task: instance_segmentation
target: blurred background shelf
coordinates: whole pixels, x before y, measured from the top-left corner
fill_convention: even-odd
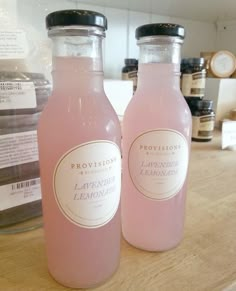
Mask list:
[[[206,99],[210,99],[214,101],[213,103],[214,105],[214,110],[216,114],[216,125],[218,128],[220,124],[220,120],[221,120],[228,117],[231,110],[235,108],[236,108],[236,79],[226,79],[208,78],[206,82],[206,94],[205,92]]]
[[[114,0],[60,0],[40,0],[36,1],[28,0],[1,0],[0,5],[4,2],[11,2],[11,6],[17,6],[15,10],[19,20],[33,25],[42,38],[47,39],[45,25],[45,16],[52,11],[64,9],[88,9],[97,11],[105,14],[108,19],[108,27],[107,36],[104,43],[104,69],[106,78],[121,79],[121,69],[124,63],[124,58],[138,58],[138,49],[134,35],[136,27],[146,23],[159,22],[170,22],[182,24],[186,29],[186,37],[183,49],[183,57],[198,57],[201,51],[214,51],[222,49],[226,49],[236,53],[236,42],[234,41],[236,30],[236,2],[228,0],[224,1],[199,0],[200,1],[176,0],[127,0],[116,1]]]

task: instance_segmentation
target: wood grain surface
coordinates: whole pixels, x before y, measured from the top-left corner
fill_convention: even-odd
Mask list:
[[[192,143],[192,148],[189,177],[186,216],[185,235],[183,240],[177,248],[163,253],[157,253],[145,252],[134,248],[124,241],[122,243],[120,267],[114,276],[103,285],[93,290],[100,291],[200,291],[236,291],[236,152],[220,150],[220,135],[218,132],[211,143]],[[27,291],[34,290],[38,291],[59,290],[71,290],[60,285],[53,280],[48,273],[44,245],[43,230],[39,229],[29,232],[12,235],[0,235],[0,290],[6,291],[11,290]]]

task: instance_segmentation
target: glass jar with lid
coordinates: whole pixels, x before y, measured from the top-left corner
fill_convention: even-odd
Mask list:
[[[212,108],[213,108],[213,100],[196,100],[193,105],[193,102],[192,105],[192,140],[194,141],[203,142],[207,142],[212,140],[215,120],[215,114]]]
[[[181,60],[181,89],[184,96],[184,97],[189,99],[192,98],[196,98],[201,99],[204,97],[205,93],[206,74],[205,63],[204,58],[186,58]]]

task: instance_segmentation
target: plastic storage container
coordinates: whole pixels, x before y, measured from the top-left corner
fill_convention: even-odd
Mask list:
[[[36,34],[33,33],[34,29],[29,26],[25,26],[13,24],[15,16],[1,8],[1,12],[4,16],[0,21],[1,26],[0,35],[0,200],[0,233],[14,233],[33,229],[42,225],[41,212],[42,214],[40,179],[38,160],[37,125],[39,117],[46,103],[51,90],[51,85],[42,72],[43,68],[36,65],[42,56],[39,52],[40,43],[37,42]]]

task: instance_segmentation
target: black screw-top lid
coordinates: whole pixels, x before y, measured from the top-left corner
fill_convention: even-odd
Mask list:
[[[184,58],[183,60],[182,58],[181,65],[204,65],[205,61],[205,59],[203,58]]]
[[[86,10],[62,10],[60,11],[56,11],[49,14],[46,18],[46,25],[47,29],[50,29],[56,26],[70,26],[74,25],[89,26],[96,26],[101,28],[105,30],[107,29],[107,19],[104,15],[97,12]]]
[[[132,58],[126,58],[125,61],[125,65],[129,66],[130,65],[137,65],[138,61],[136,59]]]
[[[141,26],[136,29],[135,35],[136,39],[140,39],[141,37],[152,36],[170,36],[179,37],[182,39],[184,39],[185,34],[184,27],[180,25],[176,24],[166,23],[156,23],[152,24],[148,24]]]
[[[199,109],[212,109],[213,105],[213,100],[209,100],[205,99],[203,100],[198,100],[196,103],[196,107]]]

